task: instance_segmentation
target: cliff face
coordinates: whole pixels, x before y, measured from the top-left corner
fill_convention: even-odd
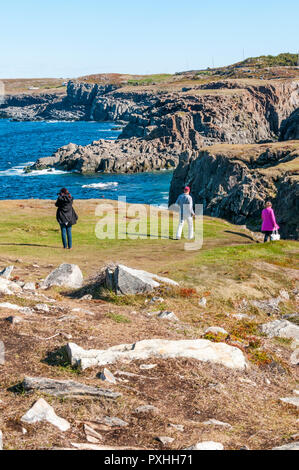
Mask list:
[[[288,118],[284,120],[281,126],[280,133],[280,140],[292,140],[299,139],[299,108],[297,108]]]
[[[278,223],[281,227],[280,233],[284,237],[299,239],[299,142],[291,141],[286,143],[279,143],[241,146],[237,145],[215,145],[197,152],[188,151],[181,155],[179,164],[174,173],[171,184],[169,201],[170,205],[175,202],[178,195],[182,192],[183,186],[187,185],[191,187],[191,193],[195,203],[203,204],[204,213],[211,216],[224,218],[236,224],[245,224],[253,230],[259,230],[261,223],[261,211],[266,200],[271,200],[277,216]]]

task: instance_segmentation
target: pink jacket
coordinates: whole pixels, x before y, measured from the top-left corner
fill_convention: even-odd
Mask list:
[[[275,215],[273,209],[270,207],[266,208],[262,211],[262,221],[263,219],[262,226],[262,231],[272,231],[275,229],[279,229],[279,226],[277,225]]]

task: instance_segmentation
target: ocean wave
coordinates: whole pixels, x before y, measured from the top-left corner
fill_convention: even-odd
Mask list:
[[[106,189],[115,188],[118,186],[118,182],[110,182],[106,183],[92,183],[87,185],[83,185],[82,188],[102,189]]]
[[[0,176],[20,176],[25,177],[34,176],[53,175],[64,174],[68,172],[66,172],[61,170],[49,169],[37,170],[33,170],[27,173],[24,171],[25,167],[30,165],[20,165],[22,166],[17,166],[9,168],[10,169],[0,171]]]

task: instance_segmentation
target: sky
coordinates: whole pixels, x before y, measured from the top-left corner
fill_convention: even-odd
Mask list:
[[[281,52],[299,52],[299,0],[253,0],[249,1],[223,0],[105,0],[11,0],[7,2],[0,2],[0,78],[62,77],[67,78],[97,73],[130,73],[135,74],[174,73],[180,71],[227,65],[249,57],[267,54],[275,55]]]

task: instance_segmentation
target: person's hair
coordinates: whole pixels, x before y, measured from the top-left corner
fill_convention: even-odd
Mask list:
[[[265,204],[265,207],[272,207],[272,203],[269,201],[268,200]]]
[[[62,195],[71,196],[68,190],[66,189],[68,188],[63,188],[61,189],[59,194]]]

